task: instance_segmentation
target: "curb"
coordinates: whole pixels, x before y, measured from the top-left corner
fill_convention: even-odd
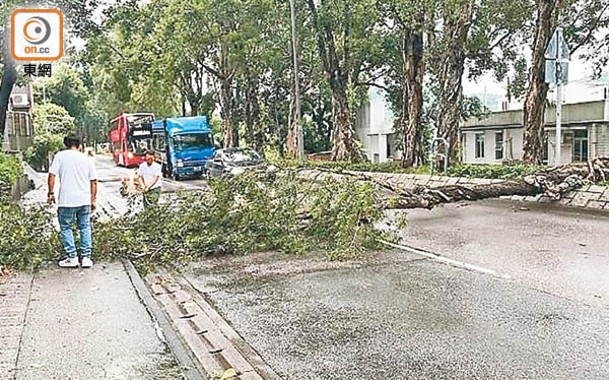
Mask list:
[[[162,340],[165,341],[174,355],[184,375],[186,380],[205,380],[209,377],[203,375],[200,369],[196,364],[191,352],[180,338],[174,329],[164,313],[135,268],[131,261],[123,260],[123,264],[134,287],[138,296],[145,306],[148,312],[151,316],[157,327],[157,333]]]

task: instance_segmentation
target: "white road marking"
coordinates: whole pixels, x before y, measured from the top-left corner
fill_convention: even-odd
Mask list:
[[[491,275],[496,277],[505,278],[509,278],[509,276],[499,275],[495,270],[489,269],[448,258],[419,249],[389,242],[382,240],[378,240],[382,243],[390,247],[395,248],[409,252],[432,259],[441,262],[457,267]]]

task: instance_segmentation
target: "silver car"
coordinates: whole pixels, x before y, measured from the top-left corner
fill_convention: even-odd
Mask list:
[[[211,159],[207,161],[207,173],[209,176],[232,175],[238,175],[243,173],[248,170],[266,169],[266,163],[262,157],[255,151],[249,148],[228,148],[226,149],[221,149],[216,151]]]

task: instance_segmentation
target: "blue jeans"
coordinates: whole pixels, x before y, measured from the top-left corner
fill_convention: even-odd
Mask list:
[[[91,216],[91,209],[89,205],[85,206],[75,207],[58,207],[58,216],[60,228],[60,239],[64,248],[64,250],[68,257],[73,258],[77,256],[73,231],[73,226],[75,219],[80,233],[81,253],[83,257],[91,257],[92,241]]]

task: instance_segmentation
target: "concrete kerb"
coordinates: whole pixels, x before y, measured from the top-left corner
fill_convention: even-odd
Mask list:
[[[209,377],[202,375],[202,370],[197,366],[192,353],[187,347],[183,341],[176,332],[158,303],[131,262],[125,259],[123,263],[136,292],[138,296],[145,306],[156,325],[158,337],[167,344],[181,367],[183,373],[187,380],[204,380]]]

